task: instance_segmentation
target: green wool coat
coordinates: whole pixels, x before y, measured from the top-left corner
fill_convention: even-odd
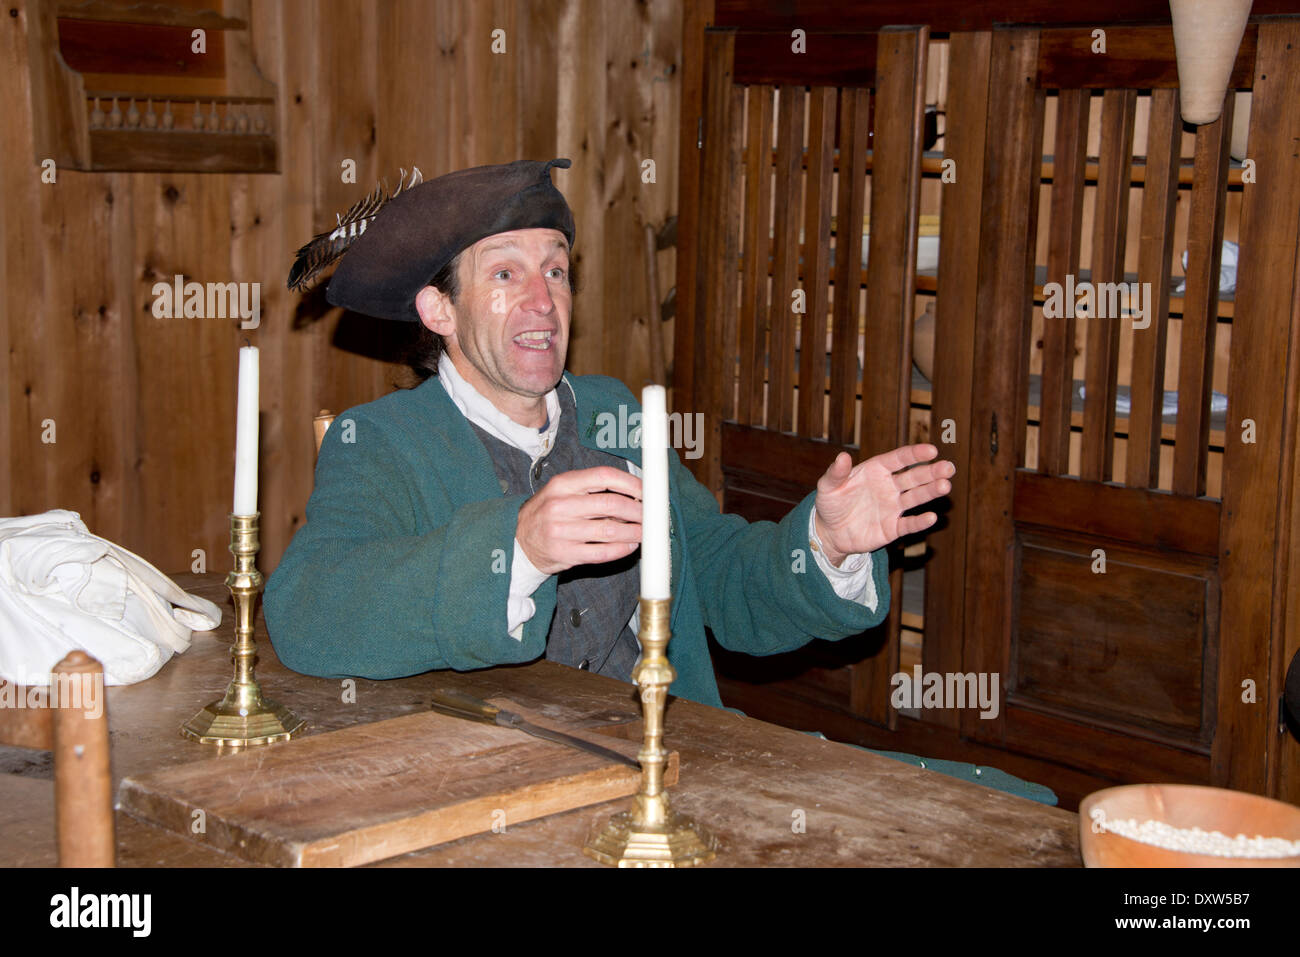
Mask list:
[[[396,392],[340,414],[323,439],[305,526],[299,530],[266,586],[263,606],[271,640],[283,664],[298,672],[325,677],[393,678],[446,668],[463,671],[542,658],[556,602],[556,576],[549,577],[533,595],[537,613],[524,625],[522,642],[508,635],[506,611],[517,514],[526,496],[504,495],[485,448],[439,382],[432,377],[415,389]],[[878,603],[875,611],[836,596],[811,554],[807,535],[811,493],[780,522],[749,523],[738,516],[720,514],[715,499],[672,454],[670,458],[672,593],[670,660],[678,674],[670,692],[706,704],[721,706],[706,640],[705,627],[728,649],[764,656],[794,649],[814,638],[839,639],[877,625],[888,612],[887,555],[875,552],[872,566]],[[579,441],[640,464],[640,453],[599,414],[639,413],[640,405],[622,382],[605,376],[566,376],[576,398]]]

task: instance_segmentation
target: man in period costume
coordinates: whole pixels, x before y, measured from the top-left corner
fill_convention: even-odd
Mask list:
[[[570,256],[575,237],[572,215],[549,170],[571,165],[564,159],[473,168],[364,200],[300,253],[290,284],[300,288],[343,252],[326,294],[331,303],[380,318],[420,322],[441,348],[436,377],[340,414],[324,438],[306,518],[266,588],[265,611],[272,642],[285,665],[310,675],[390,678],[443,668],[465,670],[545,658],[628,681],[639,652],[636,633],[640,523],[640,456],[634,433],[611,440],[602,413],[625,422],[640,406],[617,379],[564,373],[572,306]],[[704,629],[727,648],[760,655],[792,650],[814,638],[840,639],[883,621],[889,601],[885,544],[933,524],[934,514],[901,514],[950,491],[951,462],[924,463],[938,455],[933,445],[901,447],[854,466],[846,453],[837,457],[812,493],[777,524],[719,514],[715,498],[670,454],[672,637],[667,653],[677,672],[673,694],[719,706]]]

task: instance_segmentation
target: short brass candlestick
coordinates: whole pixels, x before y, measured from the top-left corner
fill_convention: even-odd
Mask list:
[[[265,580],[256,566],[256,556],[260,548],[258,512],[251,515],[231,515],[231,551],[235,559],[235,567],[225,579],[234,601],[236,639],[232,652],[234,675],[223,698],[204,707],[180,729],[184,737],[202,743],[238,747],[266,744],[286,740],[305,726],[305,722],[286,707],[263,698],[254,674],[256,654],[254,636],[254,615],[256,600]]]
[[[676,675],[665,654],[670,635],[669,624],[670,599],[641,599],[640,604],[640,624],[638,634],[643,653],[632,675],[640,689],[645,726],[644,741],[638,755],[642,768],[641,788],[636,797],[636,809],[616,814],[599,834],[592,837],[583,851],[602,863],[622,867],[669,867],[692,866],[706,862],[715,856],[716,839],[686,817],[671,810],[663,783],[667,754],[662,745],[663,719],[668,689]]]

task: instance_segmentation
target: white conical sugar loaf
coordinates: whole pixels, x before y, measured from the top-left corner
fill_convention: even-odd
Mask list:
[[[1186,123],[1201,124],[1213,122],[1221,114],[1228,82],[1250,12],[1251,0],[1169,0],[1171,12],[1180,86],[1180,98],[1182,117]]]

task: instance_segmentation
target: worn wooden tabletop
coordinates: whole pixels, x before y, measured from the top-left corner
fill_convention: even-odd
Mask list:
[[[672,700],[666,714],[666,745],[681,753],[680,783],[671,791],[672,805],[714,832],[721,845],[715,866],[1080,866],[1076,815],[829,741],[684,700]],[[279,664],[258,615],[259,677],[265,695],[289,706],[307,720],[309,735],[426,710],[434,686],[451,686],[483,698],[505,696],[552,719],[585,728],[627,721],[629,735],[639,735],[639,705],[632,685],[547,662],[468,673],[441,672],[388,681],[355,680],[355,703],[341,680],[299,676]],[[220,629],[195,635],[192,647],[142,684],[108,689],[114,780],[212,756],[217,749],[183,740],[177,730],[196,710],[222,693],[231,673],[232,613],[221,575],[175,575],[179,586],[217,602],[225,612]],[[580,852],[589,832],[632,802],[624,799],[507,827],[504,833],[485,833],[380,862],[377,866],[600,866]],[[0,866],[54,865],[52,785],[47,755],[0,748],[0,838]],[[202,836],[181,837],[118,813],[118,866],[244,866],[243,861],[201,844]]]

